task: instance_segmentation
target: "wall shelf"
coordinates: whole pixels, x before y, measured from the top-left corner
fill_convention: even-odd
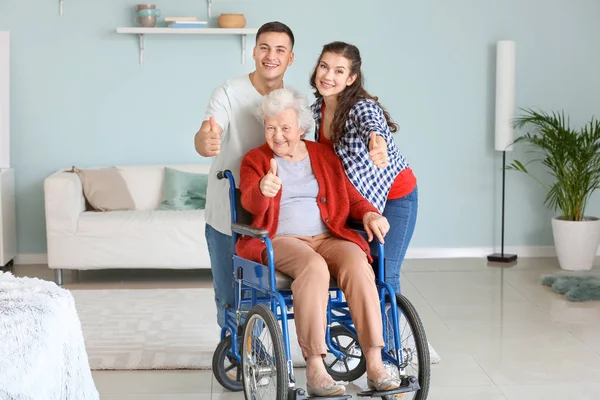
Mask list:
[[[259,29],[251,28],[243,28],[239,29],[233,28],[180,28],[158,27],[147,28],[141,27],[120,27],[115,31],[119,34],[135,34],[139,36],[139,55],[140,65],[144,65],[144,39],[146,34],[176,34],[219,35],[240,35],[241,39],[242,51],[241,60],[243,65],[245,63],[246,53],[246,35],[255,35]]]

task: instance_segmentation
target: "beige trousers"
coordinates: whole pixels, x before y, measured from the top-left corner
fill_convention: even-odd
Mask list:
[[[325,356],[327,349],[325,338],[330,275],[335,278],[348,303],[352,319],[358,334],[359,343],[364,352],[369,347],[378,346],[383,347],[382,320],[374,273],[365,253],[353,242],[339,239],[328,233],[310,237],[290,236],[275,237],[272,242],[274,251],[276,269],[295,279],[291,286],[293,297],[294,315],[297,335],[304,358],[313,355]],[[266,251],[262,258],[266,261]]]

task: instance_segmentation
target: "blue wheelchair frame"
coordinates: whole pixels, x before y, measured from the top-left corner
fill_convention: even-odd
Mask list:
[[[241,364],[238,341],[239,330],[244,324],[243,315],[258,303],[268,304],[276,319],[280,321],[290,382],[295,382],[291,357],[288,323],[295,316],[287,311],[292,305],[292,290],[276,290],[276,272],[274,262],[274,254],[271,240],[268,236],[268,231],[243,224],[238,223],[236,204],[236,190],[235,179],[229,170],[217,172],[218,179],[228,178],[230,188],[229,192],[231,211],[232,243],[235,289],[235,308],[228,308],[225,314],[225,323],[221,330],[221,341],[229,334],[231,338],[230,354]],[[391,286],[381,279],[385,276],[384,245],[378,242],[378,256],[372,256],[377,265],[376,282],[383,319],[382,324],[386,319],[385,308],[386,304],[385,297],[387,292],[392,315],[394,340],[396,357],[388,352],[387,330],[385,326],[383,330],[385,347],[382,352],[383,360],[390,362],[399,368],[403,367],[402,353],[400,342],[398,308],[394,291]],[[334,323],[339,323],[355,335],[357,334],[350,315],[347,302],[342,301],[342,290],[334,286],[330,291],[330,299],[328,303],[326,341],[328,349],[336,358],[343,360],[346,356],[332,344],[330,336],[330,326]],[[237,256],[235,246],[240,236],[250,236],[262,240],[266,246],[268,258],[267,266]],[[352,229],[363,233],[362,224],[358,223]],[[342,315],[333,315],[333,311]],[[336,292],[332,297],[331,292]]]

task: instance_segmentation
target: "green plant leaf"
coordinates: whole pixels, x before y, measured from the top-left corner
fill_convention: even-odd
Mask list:
[[[523,115],[516,118],[514,122],[515,128],[527,128],[531,129],[515,140],[515,146],[522,144],[528,146],[526,153],[536,157],[525,163],[519,160],[514,160],[506,169],[525,173],[533,178],[546,188],[547,192],[544,202],[547,206],[560,212],[564,219],[578,221],[584,219],[586,207],[592,194],[600,188],[600,122],[593,117],[579,131],[570,126],[570,119],[562,112],[546,112],[529,109],[523,109]],[[525,167],[533,162],[539,163],[546,168],[551,179],[551,184],[546,186]]]

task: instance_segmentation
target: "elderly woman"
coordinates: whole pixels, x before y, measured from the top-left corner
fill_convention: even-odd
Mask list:
[[[339,159],[330,148],[322,144],[304,140],[305,134],[312,124],[312,116],[305,98],[297,92],[286,88],[273,91],[264,98],[257,114],[264,120],[266,144],[249,151],[241,162],[240,177],[241,204],[253,217],[253,226],[268,230],[273,245],[276,269],[293,278],[292,291],[298,341],[307,364],[307,391],[312,396],[326,396],[346,393],[344,384],[336,382],[326,371],[322,361],[327,351],[325,340],[329,277],[334,277],[346,297],[358,335],[359,342],[367,360],[368,387],[378,390],[392,390],[400,384],[385,371],[381,356],[383,341],[381,313],[368,244],[362,236],[348,227],[346,221],[350,218],[363,221],[369,242],[375,237],[381,241],[389,229],[389,224],[369,202],[360,195],[347,178]],[[237,252],[242,257],[265,263],[267,255],[264,243],[257,239],[244,237],[237,242]]]

